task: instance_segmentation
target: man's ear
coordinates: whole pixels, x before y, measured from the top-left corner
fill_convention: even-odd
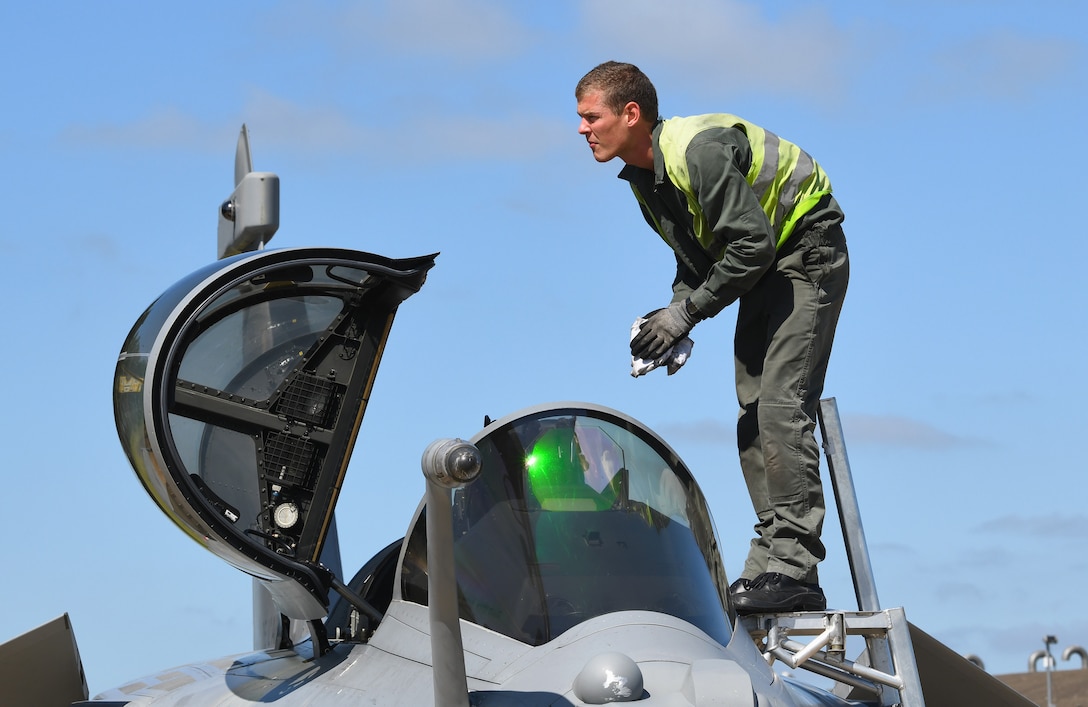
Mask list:
[[[637,102],[631,101],[624,106],[622,113],[623,118],[628,127],[632,127],[636,125],[641,118],[641,108]]]

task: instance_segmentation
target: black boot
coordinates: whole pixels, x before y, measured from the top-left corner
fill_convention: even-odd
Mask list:
[[[741,592],[731,593],[734,607],[739,614],[770,613],[779,613],[803,611],[824,611],[826,607],[826,600],[822,590],[818,585],[804,583],[779,573],[764,573],[749,582],[747,589]]]
[[[731,584],[728,589],[729,597],[733,597],[748,590],[753,580],[742,577]]]

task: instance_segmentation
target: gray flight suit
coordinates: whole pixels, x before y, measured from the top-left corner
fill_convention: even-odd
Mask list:
[[[707,318],[739,299],[735,340],[735,379],[739,411],[737,433],[741,467],[757,518],[755,533],[741,576],[750,580],[764,572],[778,572],[801,581],[818,583],[816,567],[826,554],[820,538],[826,509],[819,470],[819,446],[815,439],[816,411],[823,387],[834,336],[849,277],[849,260],[841,224],[845,216],[830,193],[804,214],[786,241],[775,250],[778,238],[745,176],[752,164],[751,147],[742,129],[715,127],[698,133],[685,150],[685,160],[701,210],[718,240],[725,243],[724,253],[715,260],[697,241],[687,195],[671,182],[659,142],[662,120],[653,129],[654,170],[627,165],[618,175],[630,183],[648,224],[658,232],[675,253],[677,265],[672,302],[688,299]]]

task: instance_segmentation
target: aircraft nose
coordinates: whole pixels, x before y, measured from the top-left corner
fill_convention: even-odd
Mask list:
[[[603,704],[617,702],[629,702],[641,700],[646,696],[642,672],[632,658],[620,652],[601,653],[590,659],[574,681],[572,688],[575,695],[585,704]]]

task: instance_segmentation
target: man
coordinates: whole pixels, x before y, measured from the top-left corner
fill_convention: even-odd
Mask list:
[[[756,530],[741,576],[728,588],[733,604],[742,613],[825,610],[826,600],[818,582],[817,565],[827,554],[820,538],[825,510],[814,427],[833,339],[848,280],[848,256],[841,224],[844,218],[826,175],[805,151],[736,115],[716,114],[660,120],[655,87],[635,65],[606,61],[581,78],[575,91],[582,134],[599,163],[619,157],[626,165],[618,176],[629,182],[647,222],[675,252],[677,268],[670,305],[650,313],[631,342],[632,356],[649,361],[663,356],[697,324],[739,300],[735,341],[736,390],[740,408],[737,429],[740,463],[757,517]]]

